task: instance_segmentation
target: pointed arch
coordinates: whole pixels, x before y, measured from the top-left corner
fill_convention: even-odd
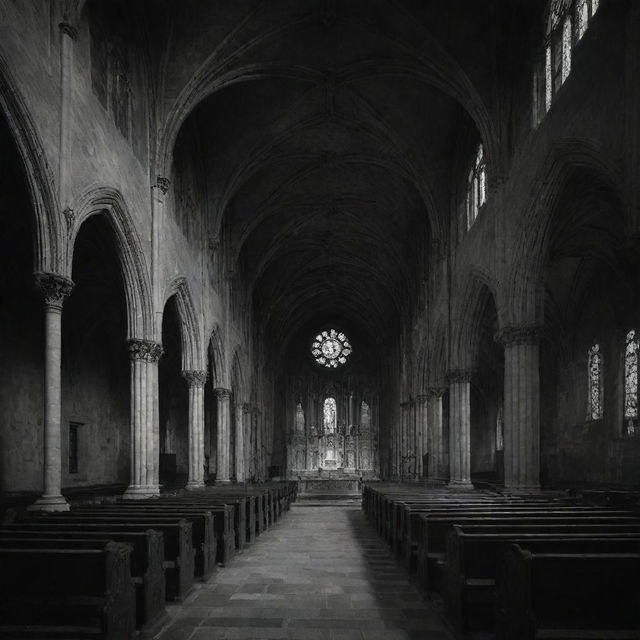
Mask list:
[[[182,370],[206,370],[206,365],[204,355],[201,346],[200,330],[195,309],[186,278],[177,276],[168,286],[163,307],[171,297],[175,296],[180,322],[182,349]]]
[[[150,340],[154,339],[151,289],[148,267],[140,239],[127,206],[123,197],[117,189],[105,186],[92,186],[73,203],[74,216],[70,218],[69,240],[65,257],[65,273],[71,273],[75,241],[82,224],[93,215],[104,214],[114,232],[116,248],[121,263],[127,306],[128,338],[136,338]]]
[[[622,177],[618,169],[599,146],[587,139],[564,139],[553,145],[532,183],[527,200],[524,217],[519,227],[520,231],[511,254],[514,258],[507,284],[508,316],[506,324],[542,324],[544,317],[544,298],[543,271],[548,252],[555,207],[570,172],[576,169],[585,169],[598,176],[617,194],[622,194]]]
[[[451,368],[462,369],[469,369],[473,368],[477,354],[483,316],[488,304],[494,303],[497,312],[499,308],[497,300],[496,287],[493,281],[487,273],[477,268],[473,268],[469,271],[463,291],[463,295],[457,301],[457,311],[452,319],[451,354]]]
[[[7,122],[18,151],[32,203],[35,223],[34,246],[34,272],[51,272],[66,275],[63,258],[65,237],[59,209],[54,176],[32,117],[4,58],[0,54],[0,108]]]
[[[222,338],[220,326],[217,323],[214,327],[209,340],[209,352],[211,364],[210,379],[212,380],[214,388],[220,387],[225,389],[228,382],[226,359],[224,345]]]

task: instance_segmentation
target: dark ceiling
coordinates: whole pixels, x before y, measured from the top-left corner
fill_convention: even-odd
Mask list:
[[[520,34],[508,30],[496,40],[496,24],[518,22],[518,2],[470,1],[274,0],[268,2],[191,0],[171,5],[164,71],[165,120],[197,132],[211,225],[230,245],[228,268],[243,272],[267,336],[290,336],[301,328],[334,320],[355,328],[361,339],[373,344],[399,323],[415,295],[421,263],[428,262],[431,239],[447,242],[461,155],[469,156],[490,123],[500,85],[500,54],[532,29],[522,17]]]

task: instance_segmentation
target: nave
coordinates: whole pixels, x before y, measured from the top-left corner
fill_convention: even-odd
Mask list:
[[[408,577],[365,518],[361,508],[331,503],[327,506],[306,506],[302,503],[294,503],[290,511],[270,530],[228,567],[222,568],[205,584],[200,584],[183,604],[168,607],[173,620],[160,636],[160,640],[207,640],[233,638],[324,640],[447,640],[453,637],[445,629],[437,602],[428,602]]]

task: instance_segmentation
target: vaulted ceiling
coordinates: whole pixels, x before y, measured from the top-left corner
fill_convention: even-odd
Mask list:
[[[171,151],[185,125],[196,131],[205,179],[210,226],[227,242],[229,266],[243,271],[260,317],[270,335],[287,336],[314,322],[336,321],[354,328],[370,343],[398,324],[415,293],[420,265],[434,238],[447,242],[460,156],[482,139],[491,162],[498,161],[497,142],[500,137],[492,115],[500,82],[501,49],[518,40],[518,32],[495,39],[496,23],[507,14],[513,20],[513,7],[500,1],[453,0],[269,0],[189,0],[164,4],[165,12],[154,19],[164,27],[161,107],[164,128],[159,131],[159,157]]]

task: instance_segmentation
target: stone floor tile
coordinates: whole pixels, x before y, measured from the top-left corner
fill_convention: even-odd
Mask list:
[[[366,520],[359,507],[295,506],[288,513],[233,560],[230,566],[219,568],[207,583],[199,584],[185,602],[168,606],[172,621],[155,640],[450,640],[452,636],[446,631],[441,616],[441,603],[424,599],[409,580],[407,575]]]

